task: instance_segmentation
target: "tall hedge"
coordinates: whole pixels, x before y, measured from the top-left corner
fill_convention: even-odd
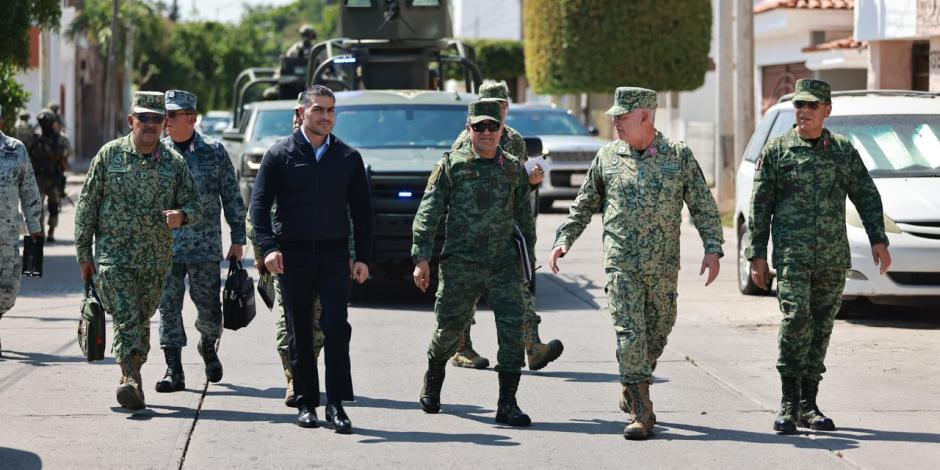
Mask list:
[[[711,37],[712,9],[711,0],[525,0],[523,10],[525,67],[528,80],[537,93],[560,94],[590,92],[612,92],[616,86],[640,86],[662,91],[692,90],[702,86],[707,68]]]

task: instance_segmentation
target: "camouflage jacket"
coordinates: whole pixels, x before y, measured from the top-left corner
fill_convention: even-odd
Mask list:
[[[799,137],[795,129],[791,130],[766,144],[757,162],[751,201],[746,255],[748,259],[767,257],[767,243],[773,224],[773,266],[789,265],[812,268],[827,267],[850,267],[850,256],[845,223],[846,195],[857,209],[868,235],[871,244],[887,243],[880,195],[859,154],[847,138],[825,129],[815,146]]]
[[[478,262],[484,260],[498,264],[513,261],[517,255],[512,241],[513,225],[517,225],[527,239],[531,257],[535,242],[534,217],[529,205],[528,187],[524,170],[516,157],[501,151],[495,159],[487,160],[477,155],[470,146],[464,146],[452,152],[445,153],[443,158],[435,164],[413,224],[413,242],[411,253],[414,262],[431,259],[436,235],[441,219],[447,213],[444,224],[445,236],[442,256]]]
[[[49,135],[44,135],[35,135],[28,144],[28,152],[37,178],[52,178],[61,177],[68,165],[69,145],[67,138],[59,134]]]
[[[507,125],[508,126],[504,126],[504,131],[500,139],[499,145],[505,152],[518,158],[523,162],[528,161],[527,152],[523,136],[515,129]],[[465,145],[469,146],[471,142],[469,134],[465,129],[458,136],[452,145],[452,150],[456,150]]]
[[[243,223],[246,216],[246,210],[240,194],[234,168],[225,149],[221,143],[195,132],[192,141],[182,154],[192,175],[201,199],[203,210],[200,222],[183,227],[173,232],[173,262],[184,262],[218,261],[222,259],[221,214],[223,211],[230,230],[231,244],[246,244],[246,232]],[[170,148],[176,148],[169,136],[162,141]]]
[[[141,155],[134,144],[132,133],[105,144],[94,158],[85,180],[75,215],[75,243],[79,262],[92,261],[92,240],[95,244],[94,255],[98,263],[144,268],[170,265],[172,258],[172,231],[167,225],[162,210],[179,209],[186,213],[186,225],[197,225],[201,220],[203,209],[194,181],[184,159],[173,149],[161,142],[153,154]]]
[[[645,273],[678,271],[679,265],[681,212],[684,204],[688,206],[693,222],[703,241],[704,253],[715,253],[722,257],[723,235],[717,206],[706,184],[701,170],[691,151],[684,143],[666,138],[659,131],[649,149],[639,153],[620,140],[608,143],[599,150],[593,161],[567,219],[558,229],[554,246],[570,247],[581,234],[597,210],[603,208],[603,238],[606,268]]]
[[[30,161],[23,143],[16,139],[11,138],[0,132],[0,222],[0,240],[15,240],[19,238],[20,216],[20,207],[25,217],[28,233],[36,233],[41,231],[40,218],[42,210],[42,205],[38,188]]]

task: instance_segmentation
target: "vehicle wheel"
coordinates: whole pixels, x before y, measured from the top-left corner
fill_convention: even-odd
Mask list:
[[[738,267],[738,286],[741,293],[745,295],[769,295],[771,289],[762,289],[753,282],[750,275],[751,269],[751,262],[747,260],[745,255],[744,236],[745,231],[742,227],[738,232],[737,269]],[[768,280],[768,287],[771,285],[772,278]]]
[[[548,198],[540,197],[538,203],[540,213],[546,213],[551,211],[553,207],[554,200]]]

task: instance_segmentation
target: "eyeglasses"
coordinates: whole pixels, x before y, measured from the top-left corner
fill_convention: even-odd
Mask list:
[[[800,109],[806,107],[812,110],[817,110],[821,104],[826,104],[819,102],[797,101],[793,101],[793,105],[795,109]]]
[[[501,127],[500,123],[490,120],[486,121],[480,122],[479,123],[471,124],[471,128],[476,132],[482,132],[486,131],[495,132],[499,131],[500,127]]]
[[[196,113],[191,111],[179,110],[174,110],[172,111],[167,111],[167,117],[171,119],[175,119],[178,116],[182,116],[195,115]]]
[[[144,124],[161,124],[164,120],[164,115],[152,113],[146,114],[134,114],[135,118],[140,122]]]

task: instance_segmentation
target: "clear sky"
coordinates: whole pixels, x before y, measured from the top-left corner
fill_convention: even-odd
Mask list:
[[[180,0],[181,17],[185,20],[192,20],[196,19],[205,20],[212,20],[222,22],[229,22],[233,23],[238,22],[243,12],[245,5],[255,6],[260,5],[281,5],[291,3],[295,0]]]

